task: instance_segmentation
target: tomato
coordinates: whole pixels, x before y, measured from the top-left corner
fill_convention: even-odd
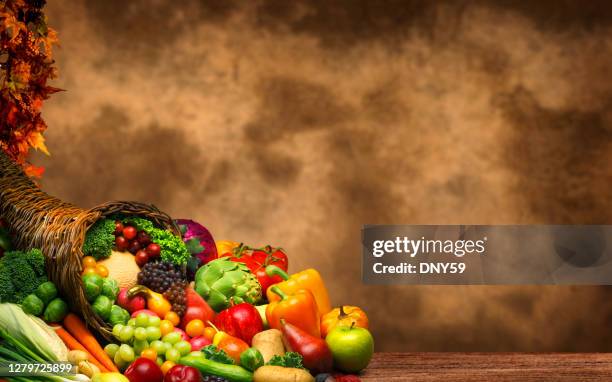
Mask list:
[[[174,326],[178,326],[180,322],[180,318],[177,313],[173,312],[174,311],[170,311],[165,315],[164,319],[170,321]]]
[[[269,265],[275,265],[282,269],[286,271],[288,268],[288,257],[281,248],[274,248],[269,245],[262,250],[254,250],[252,254],[253,259],[265,267]]]
[[[97,271],[95,267],[86,267],[83,271],[82,275],[86,275],[97,274]]]
[[[205,327],[203,331],[203,336],[208,339],[208,340],[213,341],[214,337],[217,332],[213,327],[207,326],[209,327]]]
[[[127,226],[126,228],[125,226],[122,232],[123,236],[124,237],[128,240],[134,240],[132,239],[136,238],[137,232],[136,228],[132,226]]]
[[[97,263],[94,257],[90,256],[85,256],[82,261],[83,266],[84,268],[91,267],[95,267]]]
[[[157,258],[160,255],[161,251],[161,246],[155,243],[151,243],[147,245],[145,250],[151,259]]]
[[[195,319],[191,321],[186,325],[186,333],[191,337],[196,337],[202,335],[204,331],[204,325],[203,321],[198,319]]]
[[[104,278],[108,277],[109,273],[109,271],[106,266],[102,264],[98,264],[95,269],[97,274]]]
[[[156,349],[148,348],[146,349],[145,349],[141,352],[140,357],[146,358],[152,360],[152,361],[156,361],[157,359],[157,352],[154,350]]]
[[[172,368],[176,365],[174,362],[170,361],[166,361],[161,365],[161,369],[164,375]]]
[[[160,322],[160,330],[163,336],[174,331],[174,325],[169,320],[165,320],[165,319]]]
[[[136,253],[135,257],[135,261],[138,266],[142,268],[149,260],[149,257],[145,250],[140,250]]]
[[[270,265],[275,265],[286,272],[288,269],[288,258],[281,248],[275,248],[269,245],[262,248],[254,248],[242,245],[229,253],[222,254],[221,257],[229,257],[232,261],[244,263],[257,278],[262,288],[262,292],[265,294],[268,288],[272,285],[284,280],[278,275],[272,276],[268,276],[266,272],[266,267]]]

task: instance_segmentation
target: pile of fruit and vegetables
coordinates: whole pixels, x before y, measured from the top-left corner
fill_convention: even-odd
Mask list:
[[[207,381],[258,382],[359,381],[358,374],[367,367],[373,353],[373,339],[368,329],[368,318],[360,308],[353,306],[332,307],[326,286],[318,271],[311,268],[290,274],[288,256],[282,249],[270,246],[257,248],[230,241],[215,241],[207,228],[191,220],[177,220],[182,238],[160,228],[146,218],[116,215],[99,220],[87,232],[84,240],[81,278],[84,293],[92,309],[112,330],[113,342],[108,342],[90,329],[83,318],[70,311],[69,302],[63,299],[55,284],[47,279],[44,255],[38,250],[16,251],[11,248],[9,238],[3,236],[0,264],[0,366],[10,363],[48,363],[65,362],[73,366],[77,373],[18,377],[17,381],[35,380],[113,382],[203,382]]]

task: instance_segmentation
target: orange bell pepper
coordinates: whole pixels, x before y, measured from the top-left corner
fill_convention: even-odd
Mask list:
[[[330,331],[337,326],[354,326],[368,329],[369,323],[366,313],[358,307],[352,306],[341,306],[340,308],[336,308],[321,317],[321,334],[324,339]]]
[[[280,268],[270,264],[266,269],[266,273],[270,276],[278,275],[285,280],[275,285],[283,292],[290,295],[295,293],[301,289],[307,289],[312,293],[316,301],[320,317],[321,316],[331,311],[331,306],[328,292],[320,273],[314,269],[308,269],[294,274],[290,276]],[[279,295],[271,291],[270,287],[266,294],[269,302],[281,300]]]
[[[281,318],[287,322],[296,326],[314,336],[320,338],[320,316],[318,312],[316,301],[312,293],[306,289],[300,289],[292,294],[285,293],[277,286],[272,286],[270,289],[272,293],[278,295],[280,300],[270,302],[266,310],[266,317],[270,328],[282,330]]]

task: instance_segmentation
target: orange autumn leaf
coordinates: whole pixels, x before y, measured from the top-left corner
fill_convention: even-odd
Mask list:
[[[25,172],[27,176],[38,178],[42,177],[43,174],[45,170],[44,167],[40,167],[29,164],[24,168]]]
[[[50,154],[45,144],[45,139],[41,133],[39,132],[35,132],[29,135],[27,140],[30,146],[35,149],[41,151],[47,155],[51,155]]]

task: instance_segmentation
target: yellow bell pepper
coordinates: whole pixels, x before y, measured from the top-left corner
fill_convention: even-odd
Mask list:
[[[331,305],[327,289],[319,272],[314,269],[308,269],[294,274],[290,276],[277,266],[271,265],[266,268],[266,273],[270,276],[278,275],[286,281],[275,284],[281,291],[289,295],[294,295],[299,289],[307,289],[314,295],[320,316],[321,316],[331,311]],[[269,302],[282,300],[280,296],[272,291],[269,287],[266,293]]]

